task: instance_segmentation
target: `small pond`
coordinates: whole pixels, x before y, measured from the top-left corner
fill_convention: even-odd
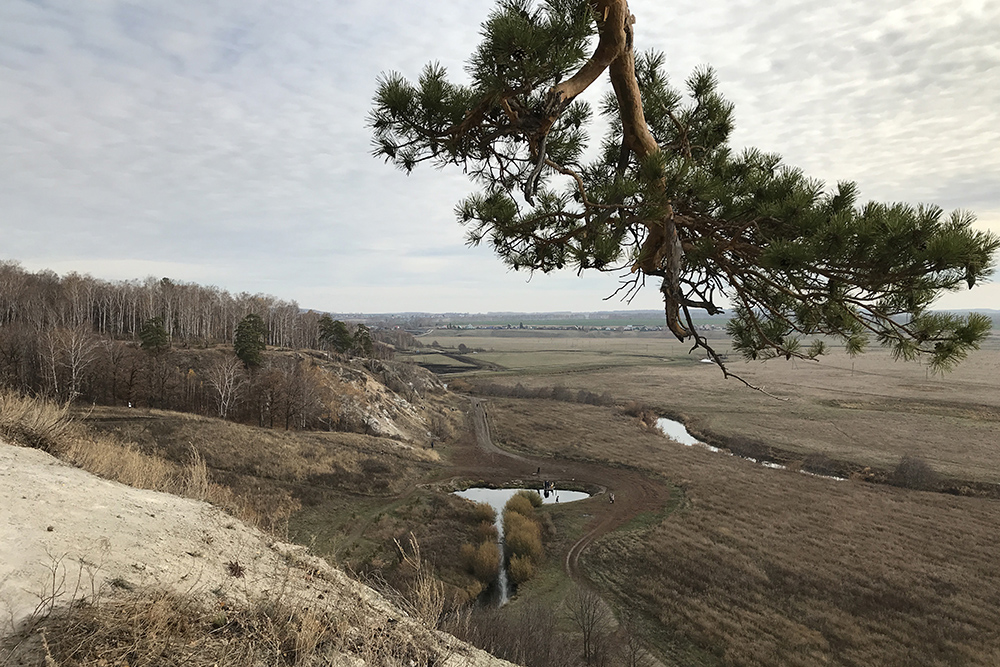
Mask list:
[[[476,502],[488,504],[496,511],[497,518],[495,524],[498,536],[498,540],[502,547],[503,539],[502,512],[508,500],[520,491],[529,490],[538,492],[544,504],[566,503],[589,498],[590,494],[585,492],[559,489],[544,492],[535,489],[471,487],[465,490],[453,492],[458,496]],[[497,602],[501,606],[509,601],[511,592],[509,578],[504,562],[503,550],[501,547],[501,563],[497,583],[498,598]]]
[[[488,504],[494,508],[498,515],[498,520],[504,506],[509,499],[520,491],[527,490],[538,492],[541,496],[544,504],[562,503],[585,499],[591,496],[585,492],[559,489],[543,494],[539,489],[479,488],[474,487],[461,491],[456,491],[455,495],[477,502]]]

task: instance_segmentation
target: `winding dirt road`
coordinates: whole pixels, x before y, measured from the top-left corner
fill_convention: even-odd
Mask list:
[[[456,452],[455,463],[460,473],[474,475],[487,481],[500,484],[514,479],[538,477],[562,483],[574,482],[595,489],[610,500],[598,507],[583,534],[569,549],[564,558],[564,568],[568,576],[579,582],[587,580],[579,565],[581,555],[595,540],[625,524],[640,513],[661,511],[667,506],[672,492],[665,483],[638,471],[592,463],[517,455],[500,449],[492,441],[486,402],[470,396],[471,408],[470,414],[475,433],[475,446],[463,448]],[[614,493],[615,503],[609,502]]]

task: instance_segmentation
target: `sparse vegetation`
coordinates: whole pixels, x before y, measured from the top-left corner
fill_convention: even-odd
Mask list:
[[[30,634],[10,636],[0,643],[0,662],[34,659],[39,664],[63,667],[90,665],[129,665],[136,667],[171,665],[198,667],[243,667],[247,665],[301,666],[339,664],[346,659],[361,659],[366,664],[426,664],[430,661],[446,659],[451,652],[409,627],[398,627],[363,604],[304,605],[302,600],[272,594],[241,606],[222,602],[211,606],[193,596],[164,590],[144,589],[130,591],[119,589],[109,597],[75,604],[67,609],[58,608],[37,622]]]
[[[535,452],[641,467],[683,481],[687,505],[637,532],[610,535],[600,540],[583,556],[585,570],[616,607],[640,613],[658,659],[674,665],[815,664],[834,655],[851,655],[855,664],[920,663],[992,665],[1000,616],[990,601],[1000,588],[1000,573],[989,564],[1000,540],[990,526],[1000,519],[995,501],[905,490],[850,481],[823,480],[795,472],[769,470],[745,460],[672,444],[607,409],[563,403],[505,399],[490,403],[494,434],[526,453]]]
[[[907,454],[903,456],[889,477],[890,483],[901,487],[918,490],[933,490],[940,481],[940,477],[926,461],[919,457]]]
[[[616,403],[607,391],[600,394],[584,389],[572,390],[563,385],[556,385],[552,387],[540,387],[529,389],[520,383],[510,386],[497,383],[474,380],[459,380],[457,385],[453,384],[452,389],[481,396],[524,398],[538,398],[605,406],[610,406]]]
[[[501,609],[468,608],[450,618],[444,625],[444,629],[458,637],[497,656],[526,667],[574,667],[578,664],[576,658],[575,641],[558,629],[558,618],[551,607],[531,603]]]

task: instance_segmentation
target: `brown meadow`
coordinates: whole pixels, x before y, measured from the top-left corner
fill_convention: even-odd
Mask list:
[[[682,489],[681,507],[651,527],[607,535],[583,556],[589,577],[624,610],[639,612],[649,639],[666,664],[741,665],[1000,665],[1000,567],[994,557],[1000,547],[1000,501],[876,485],[857,480],[835,481],[788,470],[769,469],[740,458],[673,443],[617,409],[550,400],[492,398],[490,411],[494,436],[503,446],[525,452],[629,465],[662,475]],[[575,338],[548,338],[530,343],[518,357],[509,339],[483,339],[479,347],[503,347],[505,356],[521,358],[522,371],[488,376],[492,382],[609,392],[621,403],[632,402],[686,421],[691,431],[704,437],[748,438],[804,458],[818,455],[891,470],[905,454],[925,460],[935,472],[954,479],[999,482],[1000,352],[991,345],[948,376],[931,376],[919,365],[895,363],[879,350],[855,359],[836,353],[818,363],[772,361],[762,365],[733,362],[733,369],[783,401],[746,389],[663,340],[648,344],[663,356],[642,365],[600,362]],[[577,364],[551,365],[553,355],[574,345],[582,350]],[[641,338],[629,348],[619,341],[618,348],[633,356]],[[539,355],[540,365],[529,369],[531,355]]]

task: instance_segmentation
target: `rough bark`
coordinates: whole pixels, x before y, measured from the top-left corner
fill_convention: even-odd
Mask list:
[[[573,77],[552,89],[550,97],[556,100],[572,99],[593,82],[607,68],[618,103],[625,144],[640,162],[661,150],[649,130],[644,115],[640,91],[635,72],[633,28],[635,21],[628,8],[626,0],[598,0],[592,3],[599,30],[599,42],[592,57]],[[681,299],[679,280],[683,254],[670,202],[663,201],[663,215],[659,218],[642,221],[649,230],[633,270],[664,277],[660,290],[664,299],[666,319],[669,329],[681,341],[691,334],[680,322],[679,314]],[[661,192],[665,191],[665,183],[661,180],[656,184]],[[555,120],[554,116],[548,123],[549,128]]]

